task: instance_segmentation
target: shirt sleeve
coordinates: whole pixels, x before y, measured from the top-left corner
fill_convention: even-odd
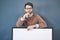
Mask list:
[[[23,25],[25,19],[22,19],[20,16],[17,22],[16,21],[16,26],[19,27]]]
[[[47,27],[47,25],[45,21],[40,17],[42,16],[37,15],[37,20],[39,24],[40,29],[41,28],[43,28]]]

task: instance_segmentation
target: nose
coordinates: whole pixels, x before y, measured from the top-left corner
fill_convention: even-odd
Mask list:
[[[31,11],[29,10],[28,8],[27,12]]]

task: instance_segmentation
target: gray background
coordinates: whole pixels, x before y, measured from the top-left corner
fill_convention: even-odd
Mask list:
[[[47,21],[46,22],[48,23],[48,27],[53,27],[54,31],[53,30],[54,34],[54,40],[59,40],[60,38],[59,37],[60,31],[59,33],[60,27],[60,17],[59,19],[60,15],[60,0],[0,0],[0,40],[11,40],[11,35],[12,37],[11,33],[12,31],[12,27],[16,27],[16,25],[15,25],[18,18],[20,16],[24,14],[24,4],[27,2],[32,2],[34,6],[34,11],[32,12],[40,14],[42,17],[46,18]]]

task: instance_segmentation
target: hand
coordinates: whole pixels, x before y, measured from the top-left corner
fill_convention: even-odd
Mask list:
[[[26,14],[22,17],[21,18],[24,22],[25,18],[28,18],[29,14],[30,13],[24,13]]]
[[[30,14],[29,13],[25,13],[25,16],[24,14],[23,18],[27,17],[27,19]]]
[[[36,25],[31,25],[30,27],[29,25],[27,29],[30,30],[34,28],[35,26]]]

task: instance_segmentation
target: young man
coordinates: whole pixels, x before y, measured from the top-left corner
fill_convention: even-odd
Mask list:
[[[33,9],[33,4],[29,2],[24,5],[25,10],[24,8],[25,12],[25,13],[21,18],[20,16],[16,24],[17,27],[20,27],[25,23],[27,27],[27,29],[30,29],[28,30],[35,28],[43,28],[47,27],[47,25],[45,21],[37,14],[34,14],[32,13]],[[25,22],[26,20],[26,24]]]

